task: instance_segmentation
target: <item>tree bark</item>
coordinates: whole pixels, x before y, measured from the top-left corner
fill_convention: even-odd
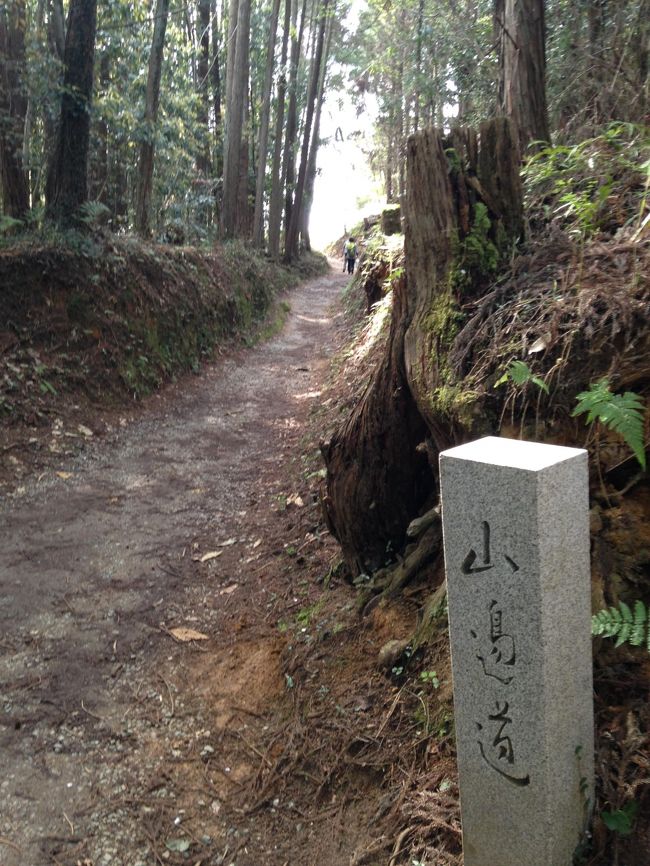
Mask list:
[[[229,21],[229,28],[235,41],[230,85],[227,81],[227,93],[230,97],[227,106],[227,118],[225,148],[222,223],[222,233],[224,238],[231,238],[237,235],[238,205],[240,201],[240,176],[243,129],[247,95],[249,41],[251,0],[238,0],[236,25]],[[231,58],[229,54],[228,68],[231,69]]]
[[[52,74],[48,83],[50,90],[59,94],[62,90],[62,71],[64,67],[65,35],[65,19],[62,0],[47,0],[48,19],[47,24],[47,42],[50,53],[56,62],[52,65],[57,71]],[[45,102],[42,107],[43,114],[45,163],[48,167],[52,160],[52,153],[56,140],[58,118],[60,114],[60,97],[58,97],[53,108]]]
[[[438,452],[456,443],[465,431],[461,421],[441,396],[459,387],[448,359],[454,345],[454,324],[460,312],[452,280],[479,204],[487,208],[495,242],[508,231],[518,232],[522,188],[517,183],[519,164],[514,128],[508,120],[500,117],[481,127],[480,145],[476,131],[460,128],[446,138],[431,127],[410,137],[407,143],[407,191],[405,203],[405,248],[406,276],[393,285],[391,326],[386,349],[370,385],[346,422],[322,448],[328,472],[323,504],[328,525],[341,544],[344,557],[353,574],[374,572],[404,553],[409,544],[405,530],[425,505],[433,506],[438,484]],[[437,551],[409,549],[409,563],[429,564]],[[418,544],[439,544],[437,533],[424,533]],[[479,295],[487,286],[480,282],[465,289],[468,295]],[[381,586],[396,587],[388,572],[382,571]],[[413,575],[410,567],[400,572],[399,580]],[[509,248],[511,234],[503,247]]]
[[[69,8],[65,43],[63,92],[58,132],[49,170],[46,188],[46,213],[48,218],[63,226],[75,224],[78,220],[78,209],[88,198],[88,161],[90,130],[90,114],[93,84],[97,4],[96,0],[71,0]]]
[[[264,87],[263,102],[261,111],[259,139],[255,207],[253,230],[253,245],[262,248],[264,239],[264,214],[263,209],[266,172],[272,89],[280,0],[273,0],[268,40]]]
[[[317,170],[317,159],[320,142],[320,126],[322,110],[324,99],[329,55],[333,29],[331,16],[328,20],[324,55],[321,67],[316,104],[316,108],[309,154],[309,158],[304,198],[300,216],[300,236],[305,250],[310,251],[311,247],[309,232],[309,222],[314,193],[314,189]]]
[[[216,0],[211,0],[212,55],[212,59],[210,75],[212,87],[212,96],[214,117],[215,155],[215,173],[217,177],[221,176],[223,169],[223,154],[222,150],[223,144],[221,79],[220,62],[220,33],[217,15]]]
[[[207,179],[211,172],[209,116],[210,110],[210,18],[210,0],[198,0],[199,52],[197,71],[198,80],[199,102],[198,122],[201,128],[201,142],[197,156],[197,172]]]
[[[109,160],[109,127],[106,118],[100,116],[97,123],[97,143],[91,164],[92,169],[91,174],[90,194],[92,199],[108,206]],[[110,56],[107,50],[103,51],[99,64],[99,76],[100,94],[107,89],[110,83]]]
[[[292,19],[291,49],[289,87],[289,104],[284,146],[282,184],[285,194],[285,234],[290,224],[293,203],[295,176],[295,151],[298,121],[298,95],[297,91],[299,62],[305,26],[307,5],[307,0],[303,0],[299,30],[296,36],[296,25],[295,14]]]
[[[24,79],[25,71],[25,53],[26,9],[24,0],[8,0],[0,9],[0,181],[5,213],[16,219],[24,218],[29,209],[29,192],[25,167],[23,161],[24,131],[28,105]]]
[[[300,164],[291,218],[288,224],[285,246],[285,262],[290,263],[298,254],[298,245],[299,229],[309,158],[309,150],[315,105],[318,92],[318,88],[325,36],[326,20],[328,5],[328,0],[322,0],[316,46],[309,86],[303,135]]]
[[[271,193],[269,205],[269,216],[268,247],[270,255],[276,260],[279,256],[282,202],[281,198],[282,194],[281,163],[283,147],[283,131],[287,85],[286,74],[286,66],[288,54],[288,43],[291,26],[291,18],[292,0],[285,0],[285,13],[279,77],[277,92],[277,101],[275,125],[275,135],[271,176]]]
[[[518,129],[520,150],[523,155],[530,142],[537,141],[549,142],[550,138],[546,98],[546,82],[544,0],[495,0],[495,16],[499,39],[499,59],[500,73],[499,86],[500,106],[503,113],[514,121]]]
[[[141,236],[146,237],[150,235],[150,210],[153,180],[155,141],[159,103],[163,53],[169,6],[169,0],[156,0],[155,17],[151,51],[149,60],[144,121],[144,136],[140,146],[136,208],[136,229]]]
[[[418,451],[418,445],[426,438],[426,427],[409,390],[404,363],[404,337],[410,320],[406,281],[403,277],[394,286],[391,324],[387,345],[381,362],[360,402],[345,423],[321,449],[327,468],[327,486],[322,501],[326,521],[330,530],[340,543],[343,555],[352,574],[371,574],[392,560],[395,552],[402,549],[407,528],[412,518],[422,509],[433,490],[433,479],[425,455]]]

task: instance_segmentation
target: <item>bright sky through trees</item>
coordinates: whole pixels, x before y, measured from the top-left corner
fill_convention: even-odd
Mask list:
[[[316,180],[314,200],[310,224],[310,234],[315,248],[321,248],[329,242],[350,231],[363,215],[381,210],[382,204],[381,186],[372,177],[364,149],[369,149],[371,142],[371,111],[357,118],[355,109],[345,93],[330,94],[325,102],[321,123],[321,137],[329,141],[319,149],[318,160],[319,173]],[[359,136],[349,137],[353,132],[359,132]]]
[[[381,186],[371,175],[367,154],[372,146],[373,125],[375,118],[375,104],[372,98],[366,98],[366,110],[359,117],[353,103],[351,89],[331,91],[326,95],[321,122],[321,138],[324,142],[318,152],[318,168],[310,224],[310,237],[317,250],[350,230],[363,216],[381,209],[383,200]],[[345,22],[347,29],[353,31],[357,28],[360,12],[366,5],[365,0],[352,0]],[[343,81],[347,80],[347,71],[343,68]]]

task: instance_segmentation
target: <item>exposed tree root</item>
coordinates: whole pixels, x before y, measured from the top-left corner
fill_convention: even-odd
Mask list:
[[[375,606],[374,597],[389,598],[398,594],[400,590],[422,572],[435,558],[439,554],[442,536],[441,524],[438,520],[435,524],[431,524],[422,534],[418,542],[409,546],[406,550],[406,556],[396,564],[380,569],[373,575],[370,583],[360,595],[359,608],[368,614],[372,608],[368,608],[369,603]]]

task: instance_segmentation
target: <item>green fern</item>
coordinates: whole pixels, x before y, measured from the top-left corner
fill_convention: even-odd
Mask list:
[[[645,646],[650,653],[650,610],[641,600],[636,600],[633,609],[622,600],[617,607],[613,606],[601,610],[592,617],[592,635],[616,639],[615,647],[619,647],[626,642],[633,646]]]
[[[24,223],[21,219],[16,219],[8,215],[0,215],[0,234],[3,234],[11,232],[16,229],[24,228]]]
[[[518,360],[512,360],[504,374],[494,383],[496,387],[508,381],[512,381],[516,385],[522,385],[531,382],[548,394],[549,389],[546,383],[539,377],[533,374],[530,368],[524,361]]]
[[[644,405],[641,397],[635,393],[630,391],[620,394],[613,394],[610,389],[608,379],[604,378],[598,382],[590,385],[588,390],[577,395],[578,404],[572,413],[573,417],[587,412],[586,424],[592,424],[596,419],[621,436],[631,449],[644,471],[646,467],[646,459],[644,441]]]

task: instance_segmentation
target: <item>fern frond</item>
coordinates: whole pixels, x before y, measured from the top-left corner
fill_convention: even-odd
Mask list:
[[[645,632],[645,626],[647,619],[647,611],[645,606],[641,600],[636,600],[634,607],[634,619],[630,637],[630,644],[633,646],[639,646],[643,644]],[[648,631],[648,638],[650,641],[650,628]]]
[[[627,641],[629,640],[632,627],[632,613],[629,607],[625,602],[621,601],[619,604],[621,615],[621,623],[615,646],[617,648]]]
[[[642,398],[636,393],[629,391],[622,394],[615,394],[610,391],[608,379],[604,378],[590,385],[588,390],[577,395],[578,404],[572,413],[572,417],[587,413],[586,424],[592,424],[596,419],[622,437],[633,452],[642,468],[646,469],[646,459],[644,443],[644,406]]]
[[[548,386],[544,380],[533,374],[530,368],[524,361],[518,360],[512,360],[504,374],[494,383],[496,387],[508,381],[512,381],[516,385],[524,385],[529,382],[531,382],[548,394],[549,390]]]
[[[592,635],[608,638],[616,638],[615,647],[618,648],[627,642],[632,646],[642,646],[645,642],[650,653],[650,610],[643,601],[638,600],[634,603],[633,610],[626,602],[619,602],[618,607],[614,606],[600,610],[592,618]]]

